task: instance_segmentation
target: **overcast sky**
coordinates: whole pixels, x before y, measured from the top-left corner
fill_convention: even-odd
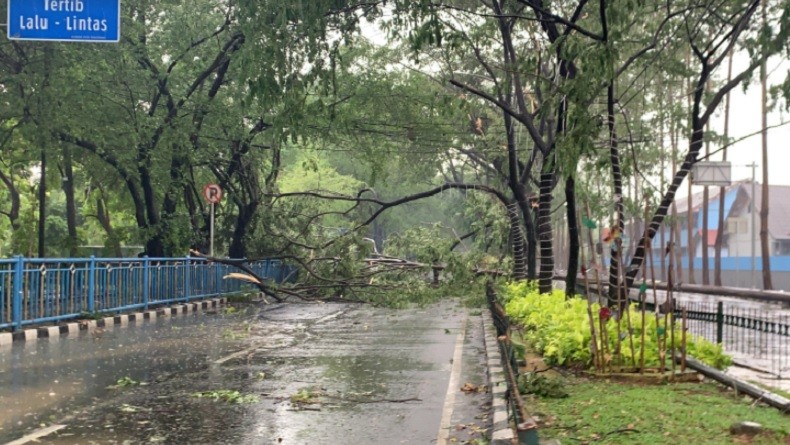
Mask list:
[[[759,74],[756,73],[751,85],[745,93],[740,86],[734,89],[731,96],[730,138],[738,139],[761,130],[761,104]],[[790,141],[790,124],[768,130],[769,164],[769,183],[774,184],[790,185],[790,153],[787,146]],[[755,161],[758,165],[756,172],[757,181],[762,183],[762,153],[761,137],[759,133],[730,147],[728,151],[728,159],[733,163],[732,180],[751,179],[752,168],[744,166]],[[786,61],[782,62],[776,58],[770,60],[768,65],[769,75],[769,83],[781,83],[788,72],[790,65]],[[779,124],[790,119],[790,113],[783,112],[784,102],[768,115],[768,126]],[[721,103],[711,124],[721,134],[724,128],[724,102]],[[746,61],[737,59],[733,70],[736,74],[739,64],[742,68]],[[720,69],[726,76],[726,61]],[[716,155],[710,160],[720,160],[722,156]],[[719,148],[711,146],[711,151]]]

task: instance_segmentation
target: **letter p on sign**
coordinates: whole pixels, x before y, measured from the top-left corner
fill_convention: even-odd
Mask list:
[[[218,204],[221,200],[223,196],[223,192],[219,185],[215,184],[207,184],[203,190],[203,195],[206,200],[210,203],[214,204]]]

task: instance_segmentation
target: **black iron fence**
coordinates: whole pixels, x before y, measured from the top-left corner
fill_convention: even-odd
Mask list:
[[[497,299],[491,281],[486,286],[487,298],[497,335],[497,340],[506,382],[508,389],[506,393],[508,406],[509,418],[515,426],[517,442],[520,445],[535,445],[539,444],[537,424],[527,410],[518,388],[519,366],[517,356],[511,341],[510,320],[504,309]]]
[[[679,319],[684,308],[686,311],[688,332],[701,336],[713,342],[722,344],[726,352],[732,355],[736,363],[770,373],[779,378],[790,378],[790,311],[783,310],[781,306],[763,305],[750,307],[721,301],[708,302],[692,301],[678,301],[675,306],[675,316]]]

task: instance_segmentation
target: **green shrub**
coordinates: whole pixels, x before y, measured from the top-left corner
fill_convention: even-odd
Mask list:
[[[512,320],[525,328],[524,338],[536,352],[542,354],[547,364],[590,367],[592,363],[590,347],[592,337],[589,323],[587,302],[580,298],[566,299],[564,292],[559,290],[540,295],[535,284],[527,282],[518,282],[506,285],[504,289],[505,309]],[[611,357],[616,347],[618,332],[618,323],[613,316],[606,321],[605,326],[608,337],[607,346],[612,363],[616,365],[630,365],[633,352],[637,365],[640,360],[640,351],[643,329],[645,334],[645,366],[654,368],[660,364],[658,341],[660,337],[670,334],[664,325],[663,317],[658,321],[653,313],[646,314],[643,328],[642,316],[637,305],[633,304],[629,307],[633,344],[633,351],[628,336],[628,316],[621,317],[619,331],[622,338],[619,357]],[[724,354],[721,347],[697,336],[687,335],[687,350],[688,354],[711,366],[722,369],[732,364],[731,358]],[[600,325],[599,318],[600,305],[592,304],[592,313],[597,333]],[[675,330],[675,343],[679,348],[681,336],[679,322]],[[601,348],[600,332],[596,344]]]

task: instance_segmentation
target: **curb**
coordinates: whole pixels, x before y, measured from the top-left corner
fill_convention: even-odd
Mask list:
[[[87,331],[102,328],[118,326],[124,327],[133,322],[135,323],[155,320],[160,317],[165,318],[185,314],[189,314],[203,310],[216,308],[227,303],[226,297],[187,303],[181,303],[173,306],[163,307],[154,310],[109,316],[96,320],[82,320],[78,322],[72,322],[51,326],[45,326],[27,329],[12,333],[8,332],[0,333],[0,347],[9,346],[18,342],[25,343],[43,339],[55,340],[66,335],[75,335],[82,331]]]
[[[492,395],[492,426],[491,445],[511,445],[516,437],[510,424],[506,394],[508,389],[502,365],[503,361],[490,314],[484,310],[482,314],[484,326],[487,363],[490,391]]]

